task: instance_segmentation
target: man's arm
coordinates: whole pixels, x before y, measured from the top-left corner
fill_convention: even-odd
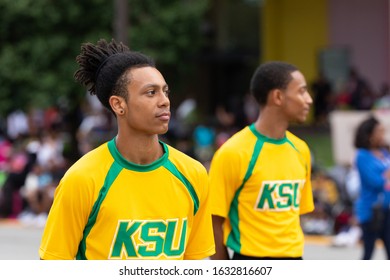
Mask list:
[[[228,260],[229,258],[228,252],[226,247],[223,242],[223,233],[222,228],[225,218],[224,218],[220,216],[213,215],[212,218],[214,234],[215,246],[216,250],[216,254],[212,255],[209,259],[216,260]]]

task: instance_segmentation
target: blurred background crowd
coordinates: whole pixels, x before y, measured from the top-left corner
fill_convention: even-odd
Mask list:
[[[113,115],[101,106],[95,98],[86,93],[77,118],[71,121],[77,121],[76,141],[72,140],[67,109],[57,105],[46,109],[39,108],[26,112],[19,109],[10,113],[1,125],[0,144],[0,218],[17,218],[28,225],[43,226],[52,201],[55,188],[66,170],[80,156],[115,136],[116,126]],[[160,138],[200,161],[208,168],[214,152],[235,132],[254,121],[258,113],[258,106],[250,96],[245,96],[241,106],[236,106],[234,110],[228,111],[222,104],[216,108],[215,113],[207,118],[199,117],[199,104],[193,98],[187,98],[176,108],[172,108],[172,116],[169,132]],[[336,234],[350,227],[354,200],[357,196],[359,183],[356,171],[349,165],[341,165],[333,164],[329,166],[318,160],[313,152],[312,165],[312,181],[316,207],[315,212],[303,218],[303,227],[306,233],[331,235]],[[320,133],[325,137],[330,138],[329,114],[334,110],[353,111],[352,93],[343,92],[348,98],[344,99],[342,104],[338,104],[337,94],[330,92],[329,102],[320,103],[321,111],[325,107],[329,109],[304,128],[292,126],[292,130],[304,139],[308,139],[312,133]],[[364,110],[377,110],[379,105],[382,110],[390,109],[390,104],[385,108],[380,93],[373,93],[372,105]],[[318,89],[318,82],[314,82],[312,92]],[[316,115],[316,107],[314,106],[312,115]],[[314,104],[318,102],[315,98]]]
[[[172,91],[171,100],[172,117],[168,134],[160,136],[163,140],[202,162],[207,168],[216,149],[234,133],[257,118],[258,107],[248,92],[250,74],[259,63],[269,60],[285,60],[297,65],[305,75],[314,101],[310,118],[305,126],[292,126],[291,130],[308,142],[313,151],[312,181],[316,207],[315,212],[304,217],[302,221],[305,234],[335,235],[334,245],[341,246],[357,242],[359,235],[353,221],[353,203],[357,196],[359,183],[356,172],[351,163],[339,163],[332,156],[332,125],[329,119],[333,111],[390,111],[390,46],[389,35],[390,3],[386,0],[294,0],[177,0],[173,1],[151,0],[76,1],[20,0],[1,0],[0,8],[0,218],[15,218],[26,224],[39,227],[43,226],[53,198],[54,190],[67,168],[82,155],[116,135],[116,129],[112,114],[102,108],[96,99],[78,87],[72,78],[76,65],[74,59],[81,42],[114,38],[155,58]]]

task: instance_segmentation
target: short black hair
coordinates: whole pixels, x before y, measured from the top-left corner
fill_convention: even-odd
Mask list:
[[[250,91],[259,105],[265,105],[267,101],[268,95],[269,92],[274,89],[285,89],[289,83],[292,79],[291,73],[299,69],[295,66],[286,62],[276,61],[273,61],[261,64],[255,71],[251,79],[250,84]]]
[[[76,58],[79,68],[74,75],[75,80],[86,87],[90,94],[96,95],[104,107],[112,111],[109,102],[110,96],[115,95],[121,96],[127,100],[127,93],[126,86],[130,81],[126,79],[125,73],[130,69],[149,66],[155,68],[155,62],[149,57],[139,52],[130,51],[128,47],[120,42],[116,42],[113,38],[110,43],[104,39],[100,39],[96,45],[89,43],[83,43],[81,46],[81,52]]]
[[[356,130],[354,142],[355,149],[356,148],[370,149],[370,139],[376,126],[380,125],[379,124],[379,121],[373,116],[369,116],[369,117],[361,122],[358,126]]]

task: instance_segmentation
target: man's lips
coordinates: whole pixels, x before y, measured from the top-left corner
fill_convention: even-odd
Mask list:
[[[171,116],[170,112],[162,112],[164,113],[160,113],[156,115],[157,118],[161,120],[166,121],[170,119],[170,114]]]

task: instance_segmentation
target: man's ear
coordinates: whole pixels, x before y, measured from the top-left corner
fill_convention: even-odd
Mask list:
[[[283,99],[284,99],[284,95],[282,91],[283,90],[277,89],[273,89],[269,94],[269,100],[271,103],[279,106],[282,105]]]
[[[109,98],[109,102],[110,106],[116,115],[121,116],[119,115],[124,115],[126,107],[126,103],[123,97],[113,95]]]

